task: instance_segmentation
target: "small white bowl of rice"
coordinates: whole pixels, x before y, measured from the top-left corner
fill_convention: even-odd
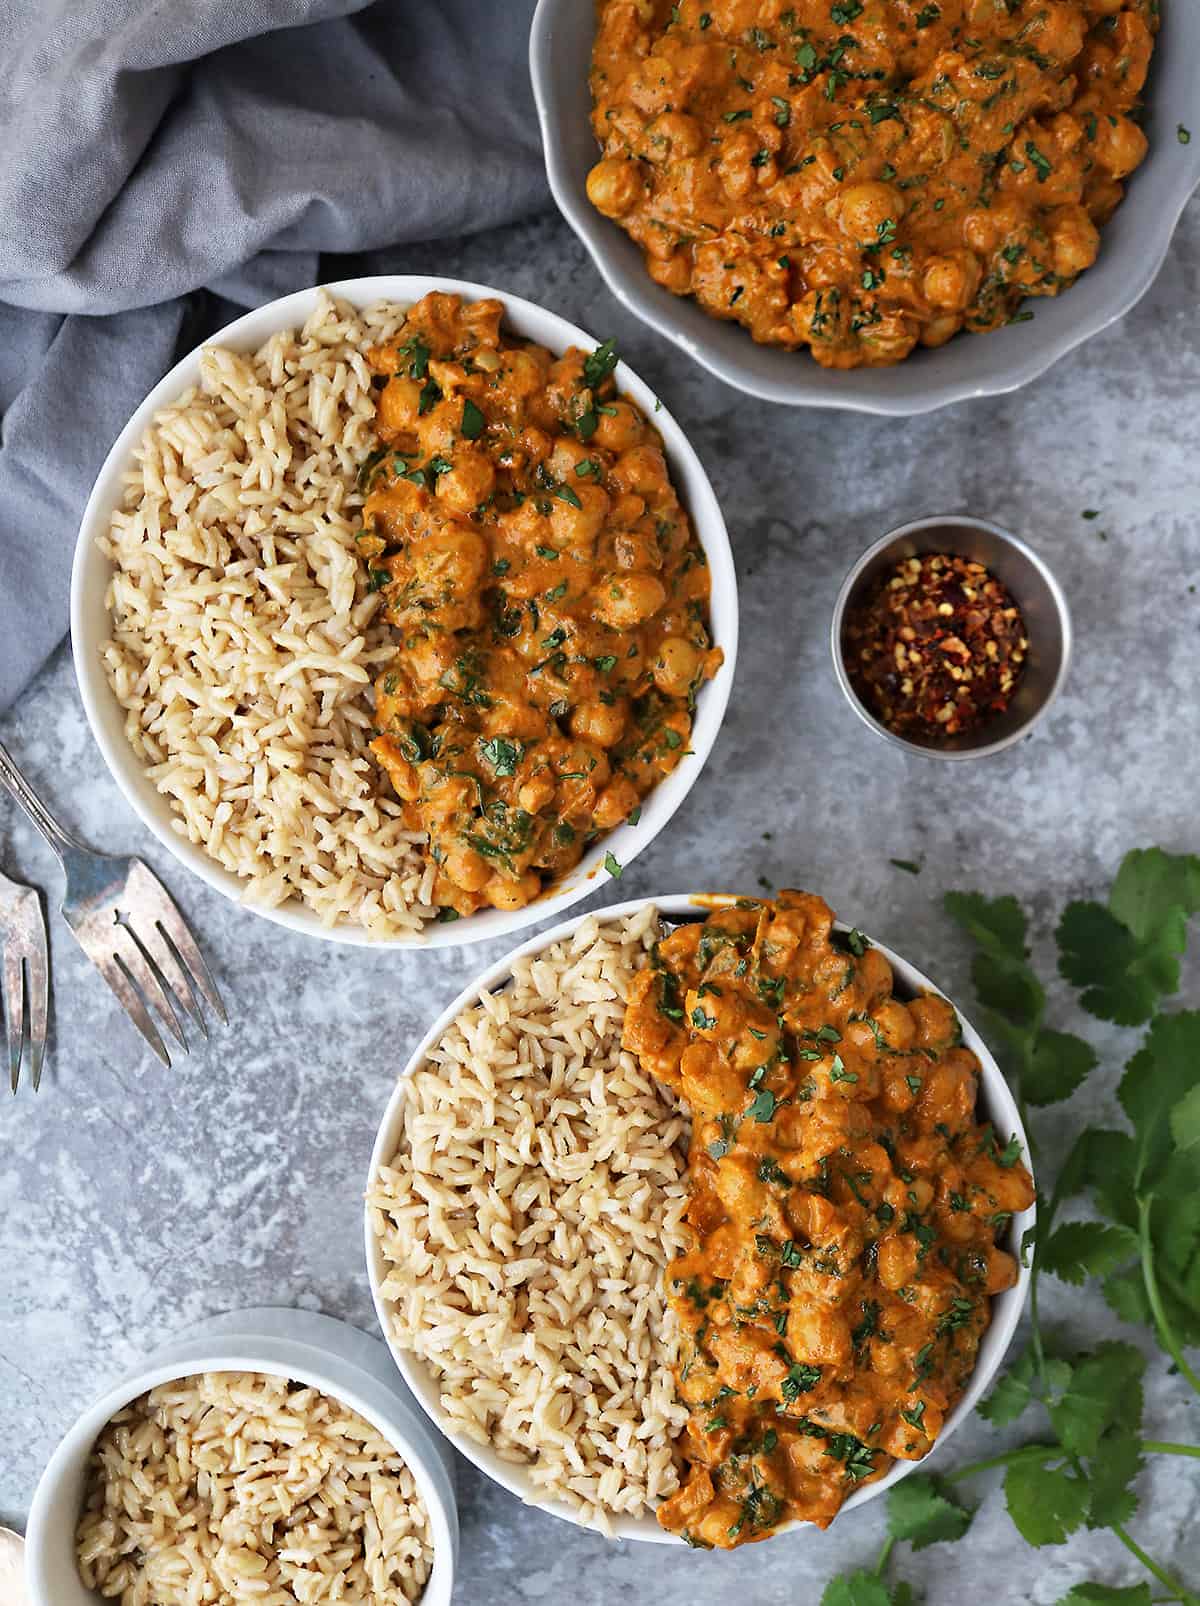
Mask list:
[[[188,869],[238,904],[295,931],[344,943],[455,946],[506,935],[559,913],[596,889],[608,855],[624,866],[665,827],[698,777],[715,741],[729,697],[737,651],[737,583],[725,523],[705,471],[678,424],[636,374],[619,362],[615,382],[654,421],[674,486],[703,549],[711,577],[710,633],[724,663],[697,696],[689,751],[626,822],[589,845],[579,863],[528,905],[441,920],[433,896],[435,871],[367,747],[373,733],[372,683],[394,652],[395,638],[354,540],[364,498],[357,479],[378,441],[366,348],[395,332],[407,308],[431,291],[504,303],[506,333],[559,353],[599,341],[542,307],[480,285],[427,276],[381,276],[319,286],[279,299],[236,320],[181,360],[146,397],[111,448],[85,509],[72,568],[71,627],[75,673],[90,727],[114,780],[144,825]]]
[[[89,1606],[115,1599],[123,1606],[193,1606],[216,1599],[254,1600],[264,1606],[292,1606],[295,1601],[354,1600],[370,1606],[450,1606],[459,1540],[451,1455],[414,1408],[379,1342],[339,1321],[305,1311],[261,1308],[210,1319],[162,1350],[84,1411],[54,1451],[35,1492],[26,1536],[26,1583],[31,1606]]]
[[[627,983],[668,924],[704,919],[714,905],[684,894],[632,901],[573,918],[530,940],[478,976],[434,1022],[400,1075],[377,1134],[366,1189],[365,1250],[377,1315],[396,1363],[419,1404],[464,1457],[523,1502],[611,1537],[681,1545],[655,1518],[655,1507],[680,1484],[671,1446],[689,1414],[676,1399],[672,1371],[679,1347],[664,1287],[666,1264],[686,1249],[688,1119],[683,1106],[620,1045]],[[994,1297],[975,1372],[937,1437],[935,1455],[988,1390],[1016,1330],[1030,1281],[1018,1247],[1036,1217],[1033,1207],[1014,1216],[1000,1242],[1019,1262],[1016,1285]],[[959,1011],[963,1043],[981,1062],[979,1109],[998,1128],[1027,1143],[1014,1098],[986,1044]],[[897,997],[941,992],[919,970],[871,938],[893,969]],[[851,1492],[840,1510],[860,1507],[927,1462],[896,1461],[882,1477]],[[819,1531],[800,1521],[777,1528],[819,1542]]]

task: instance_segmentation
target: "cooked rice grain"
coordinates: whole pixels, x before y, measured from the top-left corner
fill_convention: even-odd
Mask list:
[[[610,1514],[641,1515],[679,1485],[671,1447],[688,1414],[676,1399],[672,1371],[679,1341],[665,1300],[664,1267],[685,1245],[687,1121],[670,1096],[620,1045],[627,984],[660,931],[652,908],[619,923],[585,922],[573,938],[516,964],[511,985],[465,1010],[405,1085],[403,1142],[374,1180],[368,1200],[388,1271],[381,1290],[389,1303],[391,1337],[432,1369],[451,1430],[492,1445],[502,1458],[526,1464],[535,1485],[575,1506],[592,1525],[611,1532]]]
[[[327,923],[359,923],[381,938],[414,931],[432,914],[433,867],[424,864],[420,835],[404,830],[399,801],[377,794],[377,773],[367,750],[372,722],[370,683],[395,646],[354,544],[361,519],[357,471],[375,445],[373,400],[363,350],[398,327],[404,309],[386,302],[360,312],[324,293],[304,329],[277,333],[254,355],[209,346],[201,359],[201,384],[156,415],[126,476],[122,502],[101,545],[115,567],[106,600],[114,625],[103,655],[108,679],[126,715],[126,735],[175,814],[174,828],[247,883],[246,899],[268,907],[299,897]]]
[[[250,1602],[263,1606],[348,1602],[388,1606],[420,1599],[433,1561],[427,1513],[407,1466],[372,1426],[338,1401],[301,1385],[259,1374],[212,1373],[161,1384],[112,1417],[93,1450],[77,1537],[77,1564],[84,1585],[127,1606],[198,1606],[208,1602]]]

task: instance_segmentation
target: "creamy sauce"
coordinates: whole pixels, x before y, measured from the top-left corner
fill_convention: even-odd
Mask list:
[[[836,368],[897,363],[919,344],[939,346],[960,329],[989,330],[1010,321],[1024,297],[1056,294],[1096,260],[1100,228],[1122,199],[1123,181],[1142,161],[1148,145],[1135,117],[1158,25],[1156,0],[678,0],[600,0],[592,71],[593,125],[605,155],[588,176],[589,197],[642,247],[651,277],[720,318],[739,320],[760,342],[809,349],[820,364]]]
[[[826,1527],[853,1488],[882,1474],[895,1458],[915,1460],[927,1454],[975,1367],[993,1296],[1016,1282],[1016,1264],[996,1242],[1012,1215],[1033,1203],[1033,1186],[1015,1143],[976,1120],[979,1061],[962,1045],[955,1011],[940,997],[895,998],[891,966],[855,932],[840,937],[827,904],[809,893],[784,891],[776,903],[746,900],[669,934],[631,986],[624,1041],[650,1072],[682,1093],[693,1116],[688,1217],[695,1245],[668,1268],[669,1298],[683,1331],[677,1389],[691,1416],[678,1445],[685,1468],[683,1486],[658,1509],[659,1522],[698,1545],[726,1548],[766,1537],[782,1522],[798,1518]]]

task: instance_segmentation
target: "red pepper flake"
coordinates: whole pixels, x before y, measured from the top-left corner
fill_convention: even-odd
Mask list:
[[[901,561],[847,617],[843,634],[843,656],[854,691],[874,716],[897,735],[936,742],[975,729],[1006,711],[1023,671],[1028,645],[1024,621],[1009,592],[983,564],[952,554],[921,554]]]

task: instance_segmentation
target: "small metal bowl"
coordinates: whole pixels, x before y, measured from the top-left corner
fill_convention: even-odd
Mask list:
[[[853,710],[865,724],[896,747],[929,757],[957,760],[997,753],[1026,736],[1051,706],[1065,681],[1071,653],[1072,631],[1067,601],[1056,579],[1038,555],[1023,540],[987,521],[956,514],[917,519],[888,533],[867,549],[850,570],[837,596],[831,626],[831,649],[835,675]],[[901,737],[876,719],[860,699],[850,681],[844,657],[845,616],[882,577],[904,559],[918,554],[944,552],[981,562],[1007,587],[1024,618],[1029,643],[1025,669],[1008,709],[974,731],[947,738],[944,742]]]

